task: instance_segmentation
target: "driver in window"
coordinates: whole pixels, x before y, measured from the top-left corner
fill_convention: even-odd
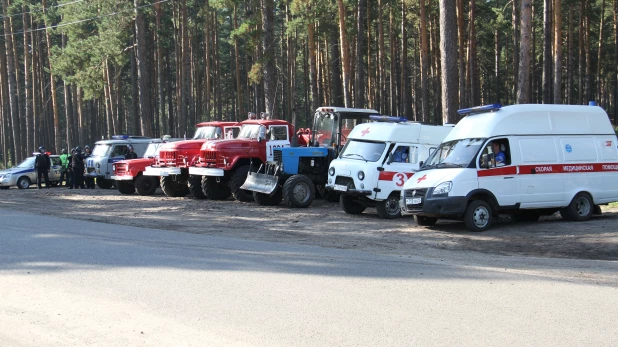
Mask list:
[[[408,147],[400,146],[401,147],[397,147],[397,148],[393,154],[393,162],[396,162],[405,163],[409,162],[408,157]]]
[[[504,146],[497,142],[493,142],[492,145],[492,149],[494,154],[495,166],[503,166],[506,164],[505,161]]]

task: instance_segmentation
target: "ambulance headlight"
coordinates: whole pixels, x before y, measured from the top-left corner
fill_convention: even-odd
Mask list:
[[[334,176],[335,174],[335,169],[334,167],[330,167],[329,170],[329,174],[330,176]]]
[[[363,171],[359,171],[357,175],[358,179],[362,181],[363,179],[364,181],[365,175]]]
[[[433,194],[434,195],[444,195],[449,193],[452,187],[452,182],[448,181],[440,184],[434,189]]]

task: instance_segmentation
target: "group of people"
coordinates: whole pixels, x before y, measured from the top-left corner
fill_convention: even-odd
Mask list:
[[[64,183],[70,189],[88,189],[94,189],[95,185],[94,178],[86,176],[84,176],[86,159],[91,155],[91,151],[90,146],[86,145],[83,152],[80,146],[71,149],[70,155],[66,149],[63,149],[60,156],[61,166],[60,186]],[[49,176],[49,172],[51,168],[51,161],[43,146],[39,146],[35,161],[35,167],[37,171],[37,188],[42,189],[42,178],[47,188],[50,188]]]

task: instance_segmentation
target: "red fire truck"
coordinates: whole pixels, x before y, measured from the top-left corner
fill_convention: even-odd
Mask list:
[[[240,128],[239,122],[204,122],[197,125],[197,129],[193,139],[166,144],[160,149],[159,156],[154,164],[146,168],[144,175],[151,176],[160,177],[160,185],[164,193],[170,197],[181,197],[190,193],[193,197],[201,199],[205,197],[201,188],[201,177],[193,177],[189,172],[188,168],[199,159],[200,149],[205,142],[218,139],[232,139],[238,135]]]
[[[237,139],[230,139],[205,142],[202,146],[199,158],[189,169],[189,174],[196,179],[200,176],[202,191],[207,198],[215,200],[225,200],[231,193],[235,199],[241,201],[253,201],[253,195],[251,191],[247,191],[240,188],[246,179],[252,163],[254,171],[263,163],[273,160],[274,148],[289,147],[294,134],[294,126],[287,121],[270,119],[267,114],[262,113],[262,119],[257,119],[254,113],[250,113],[250,119],[243,121]]]

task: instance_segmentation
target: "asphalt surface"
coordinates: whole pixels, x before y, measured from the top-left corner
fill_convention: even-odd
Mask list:
[[[618,341],[618,262],[606,261],[531,258],[421,249],[413,256],[393,256],[347,250],[149,229],[65,219],[0,209],[0,346],[92,345],[97,346],[309,346],[512,345],[574,345],[615,346]]]

